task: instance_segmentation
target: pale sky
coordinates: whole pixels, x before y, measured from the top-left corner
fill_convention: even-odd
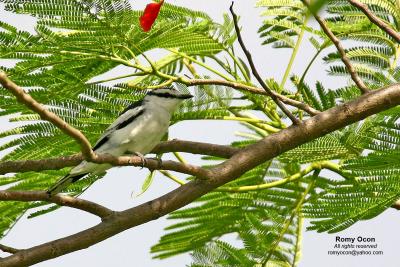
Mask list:
[[[372,220],[360,222],[344,231],[333,235],[306,231],[303,236],[303,247],[301,267],[323,266],[330,267],[373,267],[377,266],[392,267],[398,266],[397,240],[400,236],[396,230],[400,223],[400,216],[398,211],[390,209]],[[163,233],[163,228],[171,224],[164,218],[133,228],[87,249],[79,251],[35,265],[39,267],[95,266],[99,267],[118,266],[130,266],[151,267],[155,266],[172,267],[185,266],[191,262],[189,255],[178,256],[161,261],[152,259],[149,251]],[[149,190],[139,198],[132,198],[132,192],[139,192],[147,171],[132,167],[115,168],[83,194],[82,198],[97,202],[111,209],[120,210],[132,207],[155,198],[176,188],[176,184],[161,176],[157,176]],[[0,243],[19,248],[26,248],[75,233],[99,222],[98,218],[80,211],[68,208],[62,208],[50,214],[32,219],[23,218]],[[272,50],[261,45],[256,31],[262,20],[259,16],[260,9],[254,9],[255,1],[242,1],[235,2],[236,13],[241,16],[241,24],[243,28],[243,37],[254,56],[255,62],[264,77],[273,76],[280,80],[290,56],[289,49]],[[239,125],[233,122],[205,121],[185,121],[170,128],[170,137],[198,141],[226,144],[235,139],[234,131],[240,129]],[[376,237],[379,249],[384,251],[384,256],[328,256],[327,251],[333,249],[336,236],[347,237]],[[231,0],[205,0],[201,1],[189,0],[166,0],[170,3],[205,11],[217,21],[222,21],[222,14],[228,12]],[[319,78],[327,86],[337,87],[343,80],[336,77],[326,77],[326,65],[316,64],[311,70],[308,80],[311,84]],[[0,20],[25,29],[32,29],[34,20],[26,16],[18,16],[4,11],[4,5],[0,3]],[[304,46],[294,65],[294,72],[303,70],[314,52],[310,46]],[[148,1],[131,1],[134,9],[142,9]],[[10,125],[5,118],[0,118],[0,130],[10,129]],[[184,155],[194,164],[199,163],[198,159],[189,155]],[[5,62],[0,59],[1,65]]]

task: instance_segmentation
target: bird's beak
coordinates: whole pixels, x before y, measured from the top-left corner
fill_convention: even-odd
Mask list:
[[[179,98],[184,99],[189,99],[195,96],[191,95],[192,94],[183,94],[179,96]]]

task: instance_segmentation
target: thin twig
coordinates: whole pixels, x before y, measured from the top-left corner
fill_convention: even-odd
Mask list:
[[[337,49],[341,57],[342,62],[344,63],[348,72],[349,72],[352,79],[357,86],[361,92],[363,94],[367,93],[370,91],[358,75],[355,69],[351,63],[349,58],[347,57],[346,52],[340,41],[333,33],[329,28],[326,23],[318,14],[314,13],[313,14],[313,15],[316,20],[317,21],[324,32],[333,43]],[[312,12],[310,8],[310,4],[308,0],[302,0],[303,4]]]
[[[105,207],[93,202],[65,195],[56,195],[51,197],[44,191],[18,191],[0,190],[0,201],[22,201],[24,202],[41,201],[57,204],[61,206],[66,206],[85,211],[100,217],[101,218],[105,218],[115,213],[115,212]]]
[[[83,159],[82,155],[76,153],[76,155],[37,160],[4,161],[0,163],[0,174],[4,174],[16,172],[23,173],[21,172],[51,170],[58,170],[67,167],[77,166]],[[152,153],[182,152],[220,157],[223,158],[228,158],[240,151],[240,149],[229,146],[180,140],[170,140],[172,141],[162,142],[153,149]],[[96,162],[101,163],[109,163],[115,166],[142,166],[141,158],[136,156],[131,156],[113,157],[109,155],[96,155]],[[189,173],[193,166],[187,164],[183,164],[179,167],[180,163],[171,161],[163,161],[159,164],[160,162],[151,158],[146,159],[145,167],[153,169],[176,170],[180,168],[183,172],[185,168]]]
[[[179,162],[168,160],[162,161],[158,159],[150,158],[146,158],[145,162],[143,162],[142,158],[137,156],[125,156],[115,157],[111,155],[107,154],[103,154],[98,156],[95,162],[101,164],[108,163],[114,166],[142,166],[147,168],[151,170],[169,170],[191,175],[200,178],[206,177],[207,170],[201,167],[189,164],[184,164]]]
[[[225,80],[211,79],[194,79],[175,76],[164,73],[159,70],[146,70],[141,72],[140,71],[140,75],[155,75],[166,80],[166,85],[175,82],[182,83],[188,86],[205,85],[220,85],[230,87],[238,90],[245,91],[256,94],[266,95],[278,99],[284,103],[305,111],[309,114],[313,116],[319,113],[319,111],[309,106],[305,103],[289,98],[267,88],[267,90],[248,85],[233,81],[229,79]],[[114,78],[109,79],[97,82],[89,83],[87,84],[94,84],[114,80]],[[136,86],[137,85],[130,85],[128,82],[128,86],[144,89]],[[158,85],[154,87],[149,88],[153,89],[161,87]],[[124,78],[126,76],[116,77],[115,79]],[[152,66],[155,66],[154,62]],[[133,74],[128,76],[134,76]],[[216,73],[220,76],[222,75]],[[265,87],[267,85],[264,83]],[[145,68],[143,67],[141,70]],[[222,78],[226,78],[225,76]]]
[[[167,171],[161,170],[159,172],[168,178],[177,183],[180,185],[184,185],[185,183],[186,182],[180,179],[176,176]]]
[[[206,143],[189,141],[174,139],[173,140],[162,142],[153,149],[151,153],[160,154],[158,153],[177,152],[184,152],[194,154],[206,155],[219,157],[224,158],[229,158],[240,151],[240,148],[233,147],[226,145],[221,145]]]
[[[77,155],[59,157],[57,158],[51,158],[35,160],[27,160],[5,161],[0,161],[0,175],[10,173],[16,173],[16,172],[20,173],[34,171],[39,172],[37,171],[50,170],[58,170],[67,167],[71,167],[77,165],[84,160],[83,156],[80,154],[75,154]]]
[[[0,245],[0,250],[7,253],[14,254],[20,251],[20,249],[18,249],[11,247],[1,244]]]
[[[252,56],[248,49],[246,47],[243,40],[241,35],[240,30],[238,23],[238,19],[233,9],[234,2],[232,0],[232,3],[230,7],[230,11],[232,15],[236,33],[240,45],[250,65],[253,74],[259,83],[272,99],[287,116],[292,122],[292,123],[296,125],[301,123],[301,121],[294,116],[282,103],[267,85],[262,78],[258,72],[253,61]]]
[[[360,2],[356,0],[348,0],[349,3],[363,12],[368,18],[371,22],[378,26],[378,27],[389,35],[393,38],[399,43],[400,43],[400,33],[395,30],[373,13],[371,11],[366,4]]]
[[[134,155],[122,156],[116,157],[109,154],[96,154],[96,159],[91,162],[102,164],[110,164],[113,166],[138,166],[147,168],[151,170],[170,170],[201,177],[203,172],[205,169],[194,165],[186,164],[170,160],[162,161],[152,158],[146,158],[144,164],[141,157]],[[57,170],[64,167],[70,167],[75,166],[81,162],[83,158],[79,158],[79,155],[72,155],[74,156],[39,160],[8,161],[0,163],[0,174],[3,174],[17,172],[19,173],[31,171],[52,170]]]
[[[303,102],[292,99],[278,93],[270,90],[269,92],[260,88],[255,87],[236,82],[232,82],[223,80],[205,79],[192,79],[190,80],[185,80],[184,83],[189,86],[200,85],[220,85],[225,86],[239,90],[257,94],[270,96],[272,94],[282,102],[302,110],[313,116],[319,114],[320,112]]]
[[[70,125],[55,114],[47,109],[35,100],[20,87],[10,80],[5,73],[0,71],[0,83],[3,87],[7,89],[16,97],[18,101],[26,106],[33,111],[40,115],[41,118],[50,122],[60,129],[63,132],[71,137],[77,141],[81,148],[82,153],[87,160],[91,160],[95,159],[95,155],[92,150],[90,142],[87,139],[81,132]]]

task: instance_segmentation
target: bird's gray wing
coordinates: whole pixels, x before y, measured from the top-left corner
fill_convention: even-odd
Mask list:
[[[117,130],[121,129],[128,125],[129,124],[144,112],[144,107],[141,105],[137,105],[136,101],[135,103],[130,106],[122,112],[118,118],[108,127],[98,140],[93,147],[93,151],[94,151],[99,148],[109,140],[111,134]]]

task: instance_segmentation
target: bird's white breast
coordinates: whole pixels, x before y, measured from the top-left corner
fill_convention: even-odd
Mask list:
[[[128,152],[138,152],[144,154],[149,153],[160,141],[166,133],[168,129],[170,118],[170,114],[161,109],[152,109],[150,110],[145,110],[143,114],[137,118],[131,123],[125,127],[117,131],[111,138],[111,142],[120,144],[121,150],[123,150],[122,154]]]

